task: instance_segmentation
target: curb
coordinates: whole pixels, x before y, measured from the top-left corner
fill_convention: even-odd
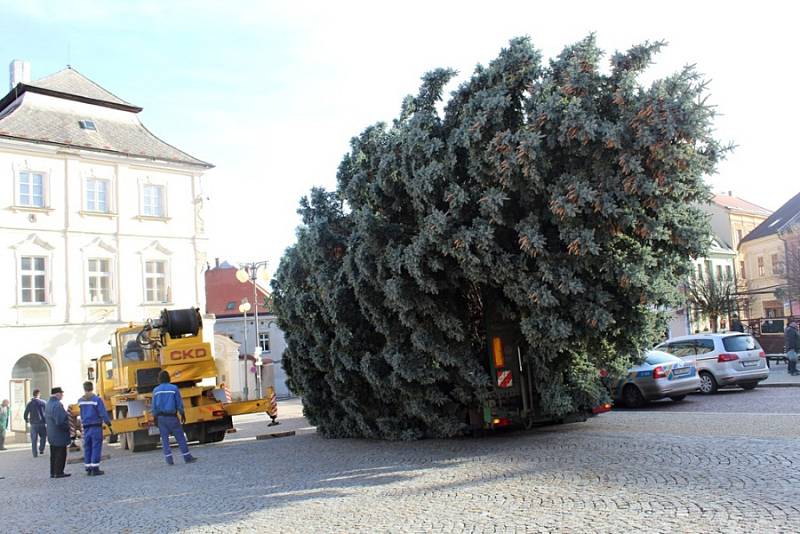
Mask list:
[[[780,382],[776,383],[761,383],[756,387],[761,388],[767,387],[768,388],[781,388],[800,387],[800,383],[793,383]]]

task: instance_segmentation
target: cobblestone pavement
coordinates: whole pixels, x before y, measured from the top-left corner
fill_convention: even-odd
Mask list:
[[[756,413],[741,414],[735,405],[727,416],[693,412],[639,411],[609,413],[586,422],[476,439],[406,443],[321,439],[298,415],[297,403],[282,404],[285,423],[273,430],[296,429],[296,436],[257,442],[252,436],[267,429],[252,419],[237,420],[238,433],[220,444],[193,447],[199,463],[165,468],[159,451],[133,455],[110,446],[111,459],[103,464],[106,476],[87,479],[78,466],[67,466],[72,478],[49,480],[47,458],[32,459],[28,450],[18,447],[0,454],[0,487],[4,512],[0,524],[4,532],[252,532],[274,530],[284,532],[784,532],[800,532],[800,456],[797,445],[800,434],[800,415],[786,414],[769,418]]]

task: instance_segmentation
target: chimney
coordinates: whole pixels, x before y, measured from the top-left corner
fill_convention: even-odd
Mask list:
[[[9,64],[10,84],[10,90],[12,90],[20,83],[24,83],[26,84],[30,82],[30,77],[31,67],[30,62],[22,60],[14,60]]]
[[[219,258],[220,257],[216,257],[215,260],[215,267],[218,268],[219,268],[219,263],[220,265]]]
[[[732,197],[732,192],[730,189],[728,192],[728,196]]]

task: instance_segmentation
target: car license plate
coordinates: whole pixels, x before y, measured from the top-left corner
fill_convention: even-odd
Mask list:
[[[690,370],[687,366],[687,368],[679,368],[673,369],[673,374],[676,376],[682,376],[687,374],[691,371]]]
[[[158,427],[154,426],[150,426],[149,428],[148,426],[148,435],[151,436],[155,436],[160,435],[160,432]]]
[[[744,367],[753,367],[757,365],[758,363],[758,361],[743,361],[742,363]]]

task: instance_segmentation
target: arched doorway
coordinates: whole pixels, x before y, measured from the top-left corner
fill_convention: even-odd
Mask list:
[[[47,397],[50,391],[52,382],[52,378],[50,366],[45,358],[37,354],[29,354],[19,359],[14,366],[12,372],[12,378],[17,379],[29,379],[31,382],[31,392],[35,389],[40,389],[43,397]]]

